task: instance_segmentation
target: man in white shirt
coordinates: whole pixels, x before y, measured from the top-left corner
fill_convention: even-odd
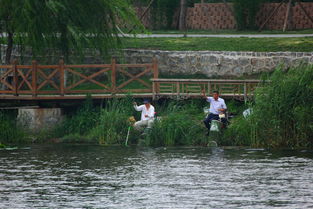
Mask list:
[[[208,130],[208,134],[209,134],[211,122],[213,120],[218,120],[220,119],[219,115],[222,114],[224,114],[226,111],[227,107],[224,100],[225,99],[219,98],[219,92],[217,91],[213,91],[213,97],[208,97],[206,96],[204,91],[203,90],[203,95],[204,97],[210,104],[209,114],[207,118],[203,121]],[[226,123],[225,118],[221,120],[224,124]]]
[[[143,105],[137,106],[137,103],[135,102],[133,103],[136,111],[141,111],[141,120],[136,122],[134,125],[134,128],[137,130],[142,130],[143,128],[143,127],[147,126],[147,128],[151,128],[154,121],[155,108],[152,106],[149,100],[145,99],[143,103],[145,104]]]

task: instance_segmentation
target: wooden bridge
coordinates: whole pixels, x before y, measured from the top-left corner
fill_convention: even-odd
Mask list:
[[[157,60],[154,58],[152,63],[140,64],[117,64],[114,58],[110,64],[101,64],[67,65],[61,59],[58,65],[41,65],[34,61],[29,65],[20,65],[15,62],[10,65],[0,65],[0,100],[56,100],[79,99],[85,99],[88,93],[92,98],[97,99],[117,97],[122,97],[129,95],[136,97],[150,97],[154,99],[165,98],[173,98],[177,99],[196,98],[201,96],[201,92],[204,90],[209,94],[214,90],[219,90],[222,97],[241,99],[247,100],[253,96],[253,92],[259,83],[259,80],[234,80],[200,79],[169,79],[159,78],[159,74]]]

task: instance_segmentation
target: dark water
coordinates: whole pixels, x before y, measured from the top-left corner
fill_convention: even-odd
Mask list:
[[[35,146],[30,148],[13,150],[0,150],[0,208],[273,208],[313,208],[313,151],[303,151],[293,152],[289,151],[271,152],[263,150],[240,149],[178,148],[135,148],[107,147],[79,145],[53,145],[49,146]]]

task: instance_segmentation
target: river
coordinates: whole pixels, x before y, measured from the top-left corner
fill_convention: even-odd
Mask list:
[[[0,208],[14,209],[19,208],[160,208],[301,208],[313,208],[313,151],[304,150],[300,151],[269,151],[260,149],[183,147],[168,148],[114,147],[63,144],[61,145],[38,145],[10,150],[0,150]]]

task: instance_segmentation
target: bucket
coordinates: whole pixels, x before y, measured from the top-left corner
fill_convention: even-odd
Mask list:
[[[210,133],[211,131],[215,132],[219,132],[220,130],[220,125],[221,123],[220,122],[216,120],[212,120],[211,122]]]

